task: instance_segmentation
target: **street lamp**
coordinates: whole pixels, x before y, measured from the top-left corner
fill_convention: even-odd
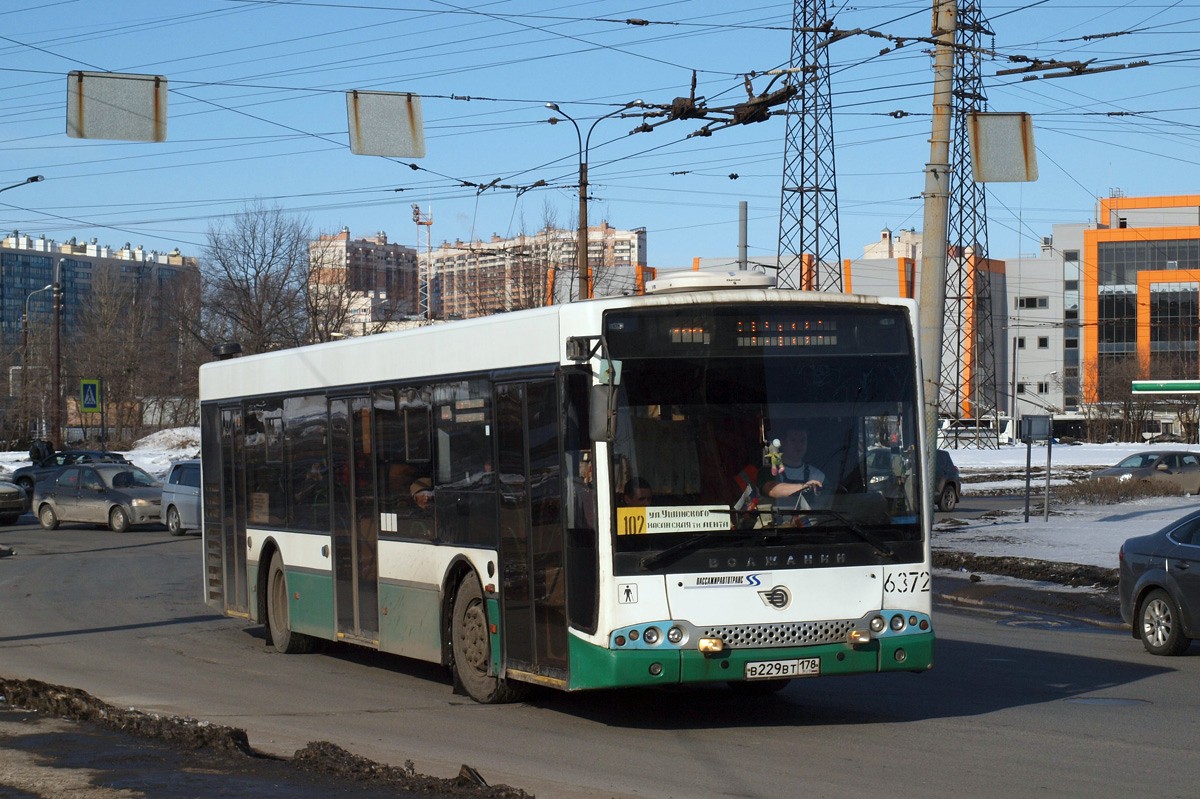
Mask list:
[[[639,99],[631,102],[594,120],[584,136],[581,132],[578,123],[555,103],[546,103],[546,107],[560,114],[571,123],[576,132],[579,149],[579,227],[577,237],[577,259],[579,266],[579,299],[589,299],[591,294],[590,289],[591,276],[588,255],[588,232],[587,209],[588,181],[588,157],[591,133],[599,122],[622,113],[630,108],[643,106],[643,101]],[[559,121],[556,117],[552,117],[547,121],[553,125]]]
[[[29,322],[30,316],[29,303],[34,295],[54,288],[53,283],[28,293],[25,303],[25,311],[22,321],[22,331],[23,335],[22,350],[21,389],[21,400],[24,405],[27,398],[27,376],[29,365]]]
[[[0,192],[7,191],[7,190],[32,183],[43,181],[44,177],[41,175],[33,175],[20,182],[6,187],[0,188]]]

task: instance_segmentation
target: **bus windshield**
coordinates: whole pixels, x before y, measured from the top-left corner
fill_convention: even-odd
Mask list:
[[[786,305],[756,311],[751,322],[736,308],[709,307],[681,319],[679,308],[610,314],[606,319],[609,353],[620,368],[616,388],[617,430],[610,466],[615,493],[613,519],[618,572],[695,571],[921,561],[923,554],[916,366],[904,313],[890,308],[791,311]]]

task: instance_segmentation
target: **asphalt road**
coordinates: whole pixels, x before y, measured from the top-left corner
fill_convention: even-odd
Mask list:
[[[0,677],[38,679],[85,690],[115,706],[194,717],[245,729],[255,750],[287,757],[313,739],[332,741],[359,755],[397,766],[410,759],[419,772],[450,778],[468,763],[492,783],[506,783],[546,797],[824,796],[917,794],[928,797],[987,795],[1082,797],[1133,795],[1192,796],[1200,768],[1193,751],[1200,671],[1200,646],[1181,659],[1150,658],[1128,634],[1041,614],[939,608],[937,666],[929,673],[798,681],[774,698],[747,699],[722,688],[667,692],[545,693],[522,705],[480,706],[452,693],[447,675],[435,666],[342,647],[309,656],[283,656],[264,646],[260,627],[214,615],[200,600],[200,546],[197,538],[173,539],[162,530],[118,534],[81,527],[45,532],[30,524],[0,531],[0,543],[17,553],[0,561]],[[14,740],[0,738],[0,745],[16,753]]]

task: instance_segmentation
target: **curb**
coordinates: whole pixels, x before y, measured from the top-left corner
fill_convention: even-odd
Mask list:
[[[1120,617],[1119,601],[1114,588],[1098,588],[1090,590],[1072,590],[1052,584],[1031,582],[1025,585],[996,581],[992,575],[971,573],[960,571],[947,573],[939,570],[934,576],[934,598],[940,602],[969,609],[1057,616],[1106,630],[1130,630]]]

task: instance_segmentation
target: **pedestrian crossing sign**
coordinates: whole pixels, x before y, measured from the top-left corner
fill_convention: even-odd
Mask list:
[[[88,380],[81,380],[81,412],[86,413],[93,413],[100,412],[101,392],[99,379],[94,379]]]

